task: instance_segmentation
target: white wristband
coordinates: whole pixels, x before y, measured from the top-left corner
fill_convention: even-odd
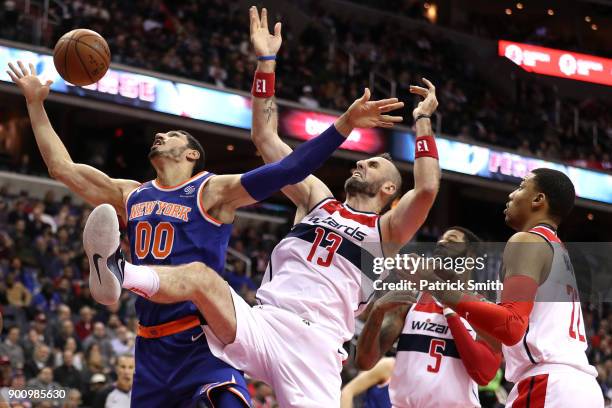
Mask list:
[[[452,314],[456,314],[456,312],[452,309],[449,307],[444,307],[443,312],[444,316],[447,317]]]

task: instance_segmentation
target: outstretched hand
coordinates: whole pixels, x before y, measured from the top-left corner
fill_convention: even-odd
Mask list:
[[[351,127],[356,128],[367,128],[380,127],[389,128],[393,127],[395,123],[399,123],[403,121],[403,116],[391,116],[384,113],[403,108],[404,102],[399,102],[397,98],[392,98],[375,101],[370,101],[371,94],[369,89],[365,88],[363,96],[355,101],[348,109],[345,114]]]
[[[271,34],[268,27],[267,9],[263,8],[260,16],[257,7],[253,6],[249,9],[250,17],[250,37],[257,56],[267,56],[276,55],[282,43],[281,28],[281,23],[277,22],[274,27],[274,33]]]
[[[19,88],[26,99],[28,104],[35,102],[42,102],[49,95],[50,87],[53,81],[49,80],[43,84],[37,76],[35,66],[31,63],[29,64],[29,70],[21,60],[17,62],[18,68],[12,63],[8,63],[10,70],[6,70],[10,77]]]
[[[426,115],[430,116],[436,111],[438,104],[435,92],[435,87],[430,81],[425,78],[422,78],[423,83],[428,87],[426,88],[421,87],[413,85],[410,86],[410,92],[421,96],[424,98],[413,111],[413,116],[415,119],[420,115]]]

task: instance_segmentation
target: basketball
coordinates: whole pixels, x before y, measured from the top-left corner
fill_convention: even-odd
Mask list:
[[[111,55],[110,50],[106,41],[101,35],[94,31],[86,29],[75,29],[65,34],[60,38],[55,46],[53,56],[55,67],[61,77],[68,82],[80,86],[86,86],[97,82],[103,77],[109,68]]]

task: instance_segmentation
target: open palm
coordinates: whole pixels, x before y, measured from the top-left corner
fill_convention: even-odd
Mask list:
[[[397,98],[392,98],[375,101],[370,101],[370,90],[366,88],[362,97],[358,99],[351,105],[347,111],[349,121],[352,127],[357,128],[369,128],[378,127],[391,128],[396,123],[402,122],[402,116],[394,116],[383,114],[401,108],[404,106],[404,102],[399,102]]]
[[[26,98],[27,103],[42,101],[48,96],[52,82],[50,79],[44,85],[36,75],[36,70],[33,64],[29,63],[29,70],[21,61],[17,61],[18,67],[16,67],[13,63],[9,63],[9,69],[7,72]]]
[[[274,34],[271,34],[268,27],[267,14],[267,9],[263,7],[260,18],[257,8],[254,6],[250,8],[250,31],[251,41],[254,47],[257,56],[265,56],[276,55],[282,43],[281,30],[281,23],[276,23],[274,27]]]

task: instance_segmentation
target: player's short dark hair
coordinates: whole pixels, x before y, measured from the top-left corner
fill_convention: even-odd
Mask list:
[[[537,190],[545,195],[549,206],[549,215],[555,217],[560,221],[566,217],[572,211],[574,204],[576,195],[574,185],[568,176],[562,172],[557,170],[546,168],[540,168],[530,171],[536,176],[533,178]]]
[[[391,162],[395,168],[397,172],[392,181],[396,184],[396,190],[393,196],[390,198],[389,203],[392,203],[395,199],[401,195],[402,179],[400,170],[397,165],[394,161],[390,153],[386,152],[378,155],[375,157],[380,157],[385,159]]]
[[[198,140],[192,135],[188,132],[184,130],[177,130],[176,132],[182,134],[186,137],[187,141],[187,145],[189,149],[197,150],[200,154],[200,158],[194,162],[194,167],[192,173],[192,175],[199,173],[205,169],[205,153],[204,149]]]
[[[478,250],[479,246],[482,241],[475,233],[468,229],[464,227],[458,226],[453,226],[446,229],[446,231],[455,230],[462,232],[468,245],[468,250],[475,252]]]

